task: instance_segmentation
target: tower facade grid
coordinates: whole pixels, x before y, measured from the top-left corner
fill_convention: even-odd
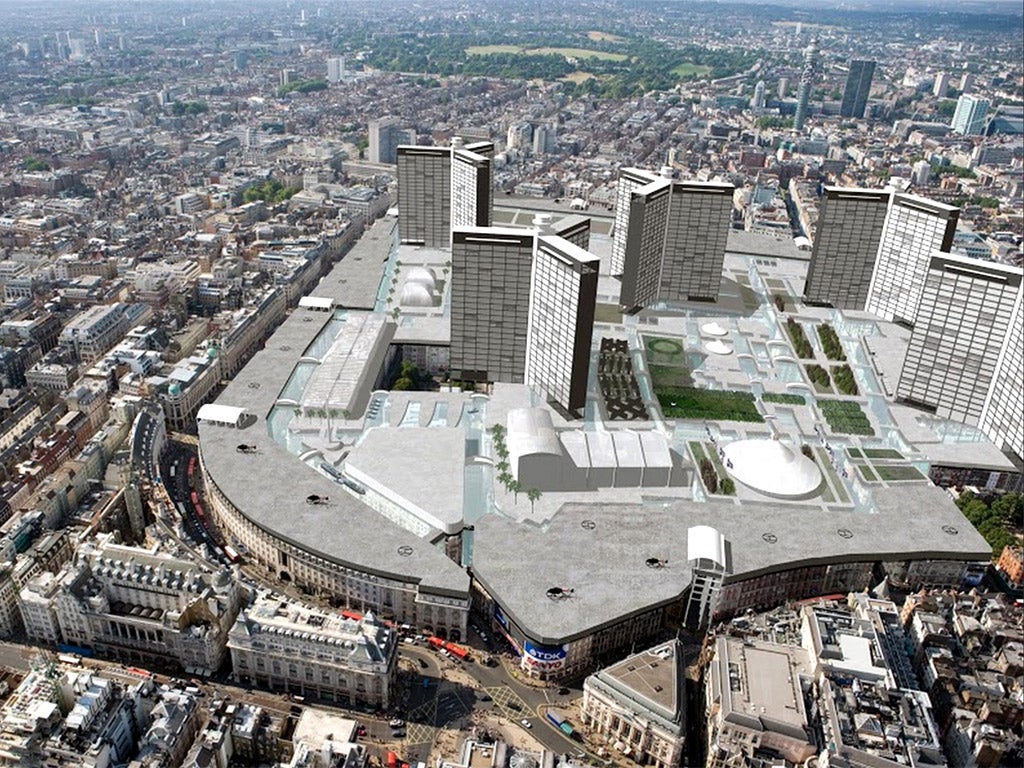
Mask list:
[[[397,149],[398,200],[401,213],[399,217],[399,233],[402,242],[430,247],[448,247],[450,243],[451,218],[451,177],[452,153],[449,148],[408,146],[402,146]]]
[[[721,283],[732,205],[733,185],[685,181],[672,184],[660,278],[658,298],[664,301],[717,300]]]
[[[664,249],[671,193],[671,182],[660,179],[632,191],[627,231],[625,257],[623,267],[620,304],[632,308],[652,305],[657,299],[660,281],[662,257]]]
[[[840,116],[860,118],[864,117],[876,63],[871,60],[852,60],[850,64],[849,71],[844,90],[840,110]]]
[[[842,309],[864,310],[866,303],[891,196],[888,191],[826,187],[822,198],[817,228],[805,284],[804,297],[808,303],[826,305]]]
[[[959,213],[958,208],[909,195],[895,194],[890,205],[881,239],[866,308],[887,321],[913,326],[930,258],[937,251],[948,253],[952,244]]]
[[[551,398],[572,411],[585,406],[596,299],[599,264],[597,257],[559,237],[539,236],[537,242],[530,296],[530,319],[525,383],[539,387]]]
[[[513,382],[520,383],[525,378],[527,340],[529,325],[529,300],[533,262],[534,232],[501,228],[466,228],[452,231],[451,316],[451,377],[456,380]]]
[[[1024,291],[1018,289],[1016,300],[1009,317],[1007,334],[997,364],[995,376],[983,409],[979,426],[994,443],[1003,450],[1010,450],[1020,462],[1024,457]]]
[[[924,280],[917,320],[897,388],[897,398],[934,410],[937,415],[962,423],[978,425],[995,376],[997,364],[1008,332],[1010,318],[1021,289],[1021,271],[960,256],[937,254],[931,258]]]
[[[616,202],[614,222],[614,233],[610,265],[611,273],[615,275],[622,275],[624,270],[626,242],[628,232],[632,194],[636,189],[657,180],[658,176],[652,173],[636,168],[624,168],[620,170],[616,192]]]

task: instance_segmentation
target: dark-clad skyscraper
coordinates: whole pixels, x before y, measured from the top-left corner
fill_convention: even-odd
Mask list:
[[[869,60],[851,60],[850,66],[839,114],[844,117],[863,118],[869,96],[876,62]]]
[[[400,240],[404,243],[423,245],[429,247],[449,247],[451,228],[451,194],[452,150],[446,147],[400,146],[397,150],[397,168]]]
[[[564,238],[531,230],[494,227],[454,228],[452,235],[451,327],[451,375],[454,380],[522,383],[539,388],[552,401],[571,411],[585,406],[599,267],[598,258]],[[579,235],[579,226],[567,227]]]
[[[830,306],[841,309],[863,310],[866,303],[891,195],[889,191],[881,190],[826,187],[822,198],[819,217],[803,296],[807,303]]]
[[[720,288],[735,188],[732,184],[712,182],[673,181],[658,295],[660,300],[674,302],[701,300],[716,302]]]
[[[661,178],[632,190],[626,231],[620,305],[628,311],[651,306],[659,301],[678,302],[701,300],[715,301],[718,297],[732,208],[733,185],[715,182],[676,181]]]
[[[458,138],[452,147],[403,146],[396,148],[399,211],[399,230],[401,242],[435,248],[450,247],[452,227],[488,226],[491,221],[493,204],[492,187],[492,160],[494,144],[486,140],[466,145]]]

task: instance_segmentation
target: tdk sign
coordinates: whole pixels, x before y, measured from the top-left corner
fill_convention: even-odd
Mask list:
[[[525,642],[525,649],[526,654],[538,660],[547,662],[563,660],[566,656],[566,651],[564,647],[536,646],[529,642]]]

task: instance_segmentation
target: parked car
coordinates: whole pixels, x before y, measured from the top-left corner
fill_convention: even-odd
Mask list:
[[[524,728],[528,729],[532,729],[532,723],[526,718],[521,718],[520,723]]]
[[[388,726],[394,729],[401,728],[405,726],[405,721],[401,719],[396,718],[389,721]]]

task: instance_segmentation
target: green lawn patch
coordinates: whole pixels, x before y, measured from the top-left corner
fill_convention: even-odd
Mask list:
[[[498,44],[492,45],[471,46],[465,49],[466,54],[471,55],[486,55],[502,53],[518,53],[524,50],[519,45]]]
[[[860,458],[864,457],[865,453],[862,453],[861,449],[855,448],[847,448],[847,454],[852,458]]]
[[[905,458],[899,451],[888,448],[863,448],[863,455],[868,458],[875,459],[892,459],[901,460]]]
[[[618,62],[626,60],[627,56],[623,54],[573,47],[539,47],[533,48],[507,44],[472,46],[465,48],[466,55],[520,54],[526,56],[558,55],[567,58],[592,58]]]
[[[863,464],[865,465],[857,465],[858,471],[864,480],[868,482],[878,482],[878,477],[869,465]]]
[[[679,388],[692,387],[694,383],[688,367],[649,364],[648,368],[654,388]]]
[[[828,455],[823,447],[817,446],[813,449],[816,457],[817,464],[823,473],[828,479],[824,484],[834,489],[836,501],[845,504],[850,502],[844,486],[838,474],[832,466]]]
[[[782,393],[764,393],[761,398],[765,402],[798,405],[806,405],[806,399],[801,395]]]
[[[649,336],[645,336],[645,342],[647,347],[650,352],[664,356],[673,358],[682,355],[684,350],[682,342],[676,339],[661,337]]]
[[[688,444],[696,462],[698,462],[702,459],[707,458],[702,443],[695,441],[688,442]]]
[[[655,393],[665,417],[679,419],[696,419],[727,420],[759,423],[765,421],[757,411],[753,394],[743,392],[701,389],[689,387],[683,388],[655,388]]]
[[[834,400],[821,400],[818,404],[833,433],[873,436],[875,433],[870,421],[860,405],[854,402]]]
[[[597,303],[595,307],[595,322],[618,324],[622,322],[622,313],[617,305],[602,303]]]
[[[887,481],[912,481],[925,479],[923,474],[913,466],[899,466],[883,465],[874,467],[880,479]]]
[[[569,58],[583,59],[591,58],[618,62],[626,60],[627,56],[624,54],[574,47],[543,47],[539,48],[532,48],[524,50],[523,53],[527,55],[559,55]]]
[[[685,63],[678,65],[671,70],[673,74],[681,78],[686,78],[695,76],[699,76],[703,77],[711,72],[712,68],[708,66],[694,64],[686,61]]]

